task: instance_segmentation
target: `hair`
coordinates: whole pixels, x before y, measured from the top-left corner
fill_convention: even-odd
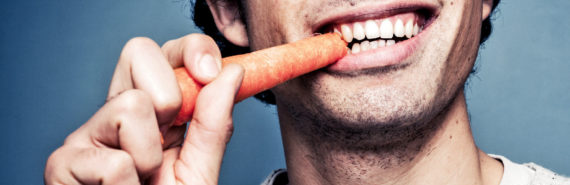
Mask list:
[[[193,6],[193,10],[191,10],[193,20],[196,26],[200,29],[207,35],[213,38],[216,42],[221,51],[223,57],[246,53],[250,51],[250,48],[246,47],[241,47],[233,44],[226,39],[217,28],[207,3],[206,0],[195,0]],[[481,29],[480,46],[488,39],[492,32],[492,20],[500,0],[493,0],[493,3],[490,16],[485,19],[482,23]],[[265,91],[257,94],[253,97],[263,102],[269,104],[276,104],[275,95],[269,90]],[[246,22],[243,6],[240,0],[221,0],[224,3],[230,3],[229,6],[235,6],[239,8],[238,14],[244,23]],[[219,0],[211,0],[217,4]]]

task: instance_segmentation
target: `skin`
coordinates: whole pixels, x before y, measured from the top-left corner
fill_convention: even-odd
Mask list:
[[[436,10],[438,16],[424,36],[428,38],[405,62],[411,65],[393,70],[350,71],[350,75],[323,70],[292,80],[273,89],[276,98],[291,184],[419,184],[448,184],[463,183],[467,179],[475,184],[499,184],[502,166],[477,148],[472,139],[463,90],[464,84],[473,66],[478,51],[481,22],[489,16],[492,1],[434,0],[439,5]],[[246,24],[248,29],[238,34],[221,32],[231,40],[242,40],[247,37],[251,48],[255,50],[294,41],[311,35],[314,23],[336,10],[377,6],[394,1],[303,1],[299,0],[283,1],[250,0],[245,3]],[[221,20],[237,10],[222,5],[212,9]],[[219,28],[241,25],[236,17],[231,18],[232,24],[220,25],[221,21],[217,21]],[[447,175],[451,170],[460,172],[453,176]],[[463,156],[454,160],[450,160],[448,156]]]
[[[238,65],[229,65],[222,70],[220,52],[212,39],[203,35],[192,34],[181,38],[167,42],[161,47],[148,38],[134,38],[126,44],[117,65],[109,90],[107,103],[99,110],[83,125],[67,137],[63,145],[51,154],[47,161],[44,177],[46,184],[138,184],[142,181],[146,181],[150,184],[217,184],[220,167],[225,148],[233,131],[231,115],[235,95],[243,77],[243,68]],[[172,68],[184,66],[190,71],[193,78],[206,85],[198,95],[194,116],[188,129],[184,126],[174,127],[172,123],[181,105],[181,96]],[[191,133],[187,137],[183,137],[185,132]],[[165,143],[160,143],[162,134]],[[211,58],[201,62],[201,58]]]
[[[433,0],[438,3],[438,19],[429,28],[435,30],[407,61],[411,65],[391,70],[377,70],[371,72],[354,71],[349,75],[323,70],[295,79],[272,89],[277,98],[277,106],[291,184],[498,184],[502,174],[502,165],[477,148],[471,135],[463,87],[477,55],[481,23],[490,13],[492,0]],[[233,99],[243,76],[243,69],[239,66],[230,66],[220,69],[220,53],[213,40],[204,35],[193,34],[168,42],[161,47],[148,38],[134,38],[125,45],[111,83],[107,103],[86,123],[67,137],[66,142],[48,158],[45,173],[46,184],[135,184],[145,180],[150,184],[217,184],[221,159],[232,132],[231,111],[233,107]],[[386,1],[359,0],[311,1],[295,0],[277,1],[247,0],[243,12],[248,19],[243,23],[236,13],[240,9],[234,4],[208,2],[218,29],[230,41],[237,45],[250,47],[255,50],[294,41],[312,35],[311,27],[320,18],[336,10],[380,5]],[[173,127],[171,123],[180,107],[181,98],[172,67],[185,66],[198,81],[206,85],[199,95],[193,119],[187,131],[189,136],[184,139],[185,127]]]

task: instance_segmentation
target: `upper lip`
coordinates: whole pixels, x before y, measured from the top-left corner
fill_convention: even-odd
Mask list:
[[[328,26],[332,25],[365,20],[368,19],[373,19],[387,17],[398,14],[406,12],[410,12],[424,9],[429,11],[432,16],[436,14],[439,6],[441,6],[437,3],[430,2],[424,1],[402,1],[394,0],[392,1],[375,1],[374,5],[358,6],[347,8],[343,8],[339,10],[331,11],[332,13],[328,15],[325,15],[314,23],[312,27],[312,32],[315,33],[322,32]]]

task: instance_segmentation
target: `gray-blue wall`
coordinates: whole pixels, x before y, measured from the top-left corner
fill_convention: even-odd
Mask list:
[[[131,37],[146,36],[155,39],[159,44],[195,31],[185,4],[176,1],[124,0],[71,1],[26,0],[22,1],[3,1],[0,7],[0,77],[1,87],[0,122],[2,126],[0,137],[0,161],[1,167],[0,184],[42,184],[45,161],[50,153],[62,144],[65,137],[89,118],[103,103],[115,64],[124,43]],[[534,0],[502,0],[501,10],[495,22],[495,32],[481,53],[478,62],[478,74],[471,78],[467,93],[474,134],[478,145],[487,152],[505,155],[516,162],[533,161],[562,174],[570,175],[570,54],[569,17],[570,1],[563,0],[538,1]],[[222,171],[221,184],[257,184],[273,169],[284,167],[283,153],[274,107],[264,105],[251,99],[238,104],[235,114],[236,130],[227,152]]]

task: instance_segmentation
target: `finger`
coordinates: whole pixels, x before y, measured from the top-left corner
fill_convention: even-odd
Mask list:
[[[168,124],[172,121],[179,110],[181,105],[181,96],[177,81],[172,68],[163,54],[159,46],[153,41],[147,38],[133,38],[125,45],[113,76],[109,91],[108,100],[122,92],[129,89],[141,89],[149,94],[155,109],[157,120],[162,125],[166,125],[163,130],[168,128]]]
[[[148,94],[140,90],[127,90],[116,97],[103,106],[90,120],[67,138],[64,144],[80,147],[114,148],[126,151],[132,158],[137,170],[141,176],[145,177],[155,171],[160,165],[162,158],[162,148],[160,134],[151,99]]]
[[[213,80],[221,70],[221,54],[214,40],[206,35],[200,34],[191,34],[184,37],[174,40],[169,41],[163,45],[162,49],[172,66],[175,67],[185,66],[195,80],[202,84],[207,84]]]
[[[175,162],[178,158],[180,150],[180,147],[174,147],[176,148],[171,148],[163,152],[163,162],[160,168],[148,179],[147,184],[153,185],[158,184],[156,185],[171,184],[176,184],[176,180],[174,174],[174,169],[173,167]]]
[[[118,150],[102,148],[76,148],[64,146],[53,153],[48,160],[46,167],[45,181],[47,185],[56,184],[140,184],[133,160],[128,153]]]
[[[163,145],[163,149],[167,149],[175,147],[180,147],[183,142],[184,136],[186,132],[187,124],[182,124],[184,125],[170,127],[162,136],[164,141]]]
[[[183,145],[181,150],[179,159],[175,163],[174,168],[177,179],[184,184],[217,184],[220,167],[226,145],[230,138],[233,130],[232,119],[231,115],[235,96],[240,86],[243,75],[243,68],[236,64],[232,64],[225,67],[220,75],[212,82],[204,87],[198,95],[195,112],[191,122]]]

